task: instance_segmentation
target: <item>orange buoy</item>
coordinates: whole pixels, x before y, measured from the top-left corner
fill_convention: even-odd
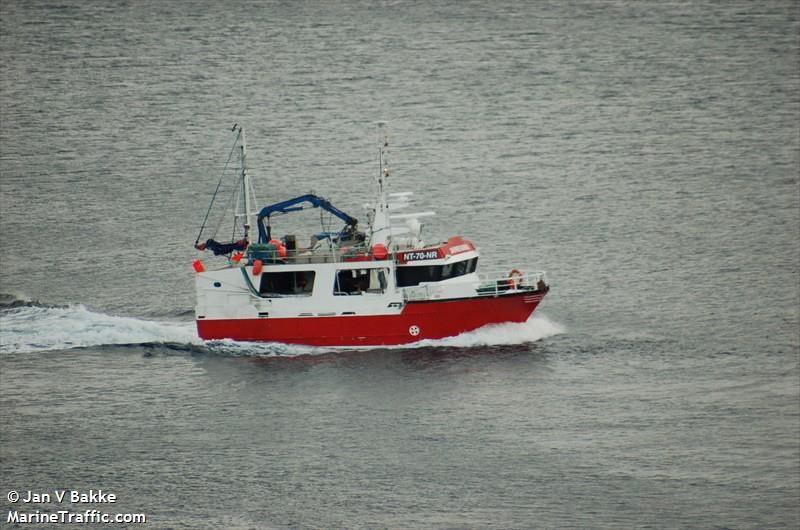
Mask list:
[[[373,257],[377,260],[382,260],[386,259],[388,255],[388,251],[385,245],[381,244],[377,244],[372,247],[372,253]]]
[[[278,255],[281,258],[285,258],[287,253],[286,247],[282,244],[278,243],[277,247]]]
[[[262,260],[258,259],[254,261],[253,268],[253,273],[255,276],[259,276],[262,272],[263,264]]]
[[[200,273],[201,273],[205,271],[204,267],[201,261],[199,260],[194,260],[192,263],[193,269],[194,267],[195,272]]]
[[[237,253],[232,256],[231,261],[238,263],[240,262],[243,256],[243,254],[241,253]]]
[[[515,288],[514,276],[517,276],[518,278],[516,282],[516,287],[520,287],[522,283],[523,279],[523,275],[521,271],[517,269],[512,269],[508,276],[509,284],[509,288]]]

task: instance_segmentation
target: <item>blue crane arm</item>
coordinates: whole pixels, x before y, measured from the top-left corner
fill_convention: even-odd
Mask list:
[[[302,203],[310,203],[312,208],[321,208],[327,211],[341,219],[347,224],[346,228],[355,231],[358,223],[357,219],[338,209],[325,199],[312,194],[304,195],[263,207],[258,215],[259,242],[264,243],[269,241],[271,236],[269,227],[264,224],[264,219],[268,219],[272,214],[284,214],[305,209],[305,206],[297,206]]]

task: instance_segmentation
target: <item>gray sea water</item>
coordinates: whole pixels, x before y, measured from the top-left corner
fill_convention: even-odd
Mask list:
[[[796,1],[364,2],[0,1],[0,526],[7,527],[8,510],[146,513],[149,528],[799,528],[800,516],[800,6]],[[480,246],[482,270],[544,269],[553,289],[528,324],[478,332],[422,347],[348,351],[200,342],[193,331],[193,244],[238,122],[247,128],[250,166],[260,200],[271,203],[313,190],[359,217],[378,165],[374,122],[389,122],[394,189],[415,191],[418,207],[438,211],[424,229],[429,241],[461,234]],[[51,492],[55,489],[102,490],[118,495],[116,504],[8,502],[8,492]]]

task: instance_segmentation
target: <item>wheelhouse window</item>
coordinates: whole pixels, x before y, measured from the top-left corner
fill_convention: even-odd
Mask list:
[[[368,269],[343,269],[337,271],[334,286],[334,295],[359,295],[365,293],[383,293],[388,285],[387,280],[389,273],[388,268],[372,268]]]
[[[472,259],[444,265],[418,266],[397,267],[397,283],[398,287],[404,287],[415,286],[421,283],[428,282],[437,282],[476,272],[478,257]]]
[[[262,272],[259,292],[262,296],[279,295],[277,296],[290,295],[310,296],[312,294],[315,277],[315,271],[290,271],[288,272]]]

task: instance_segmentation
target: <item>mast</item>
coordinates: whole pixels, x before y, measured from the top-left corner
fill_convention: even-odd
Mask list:
[[[377,178],[378,190],[378,195],[372,221],[372,227],[370,241],[370,245],[381,244],[391,246],[391,226],[389,218],[387,192],[390,170],[388,166],[388,134],[384,127],[387,122],[378,122],[379,158],[379,173]]]
[[[247,153],[246,146],[246,139],[244,127],[240,125],[241,145],[241,154],[242,180],[245,208],[244,231],[244,238],[249,244],[251,241],[250,237],[251,229],[251,220],[253,216],[252,207],[251,196],[253,193],[251,187],[251,182],[247,171],[246,162],[246,157]]]

